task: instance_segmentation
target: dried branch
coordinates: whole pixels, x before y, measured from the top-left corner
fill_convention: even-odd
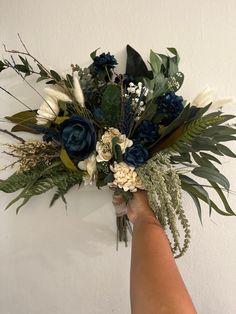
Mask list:
[[[11,136],[22,143],[25,143],[25,140],[22,138],[18,136],[17,136],[11,132],[5,129],[0,129],[0,132],[7,134]]]

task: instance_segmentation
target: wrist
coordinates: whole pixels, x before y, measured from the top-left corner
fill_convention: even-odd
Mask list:
[[[150,209],[146,211],[141,211],[143,212],[139,213],[134,222],[134,224],[155,224],[161,226],[161,225],[158,219],[155,215],[153,211]]]

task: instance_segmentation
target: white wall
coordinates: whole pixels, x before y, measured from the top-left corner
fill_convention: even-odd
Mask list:
[[[78,63],[85,67],[89,61],[89,53],[100,46],[102,51],[110,51],[116,55],[120,62],[120,69],[124,70],[125,48],[127,42],[137,49],[147,59],[150,47],[156,51],[165,51],[165,47],[172,46],[177,48],[181,56],[181,68],[187,77],[181,94],[188,99],[208,84],[216,88],[219,96],[232,95],[236,96],[236,35],[236,2],[232,0],[200,0],[196,1],[186,0],[178,1],[170,0],[148,1],[132,0],[126,1],[90,0],[84,1],[40,0],[2,1],[0,3],[0,42],[6,43],[9,48],[19,48],[16,33],[20,33],[31,50],[43,63],[61,71],[67,69],[71,63]],[[12,196],[1,193],[0,230],[0,314],[7,314],[123,314],[130,313],[129,300],[129,279],[130,247],[125,249],[121,243],[118,253],[115,248],[115,225],[110,192],[101,192],[92,187],[90,190],[71,191],[68,195],[68,213],[65,212],[63,205],[60,201],[52,208],[48,210],[48,205],[52,192],[32,200],[16,217],[14,207],[5,212],[4,208]],[[204,314],[236,314],[235,288],[236,284],[236,253],[235,249],[236,237],[235,218],[225,218],[214,214],[209,219],[206,207],[204,215],[204,228],[200,225],[195,208],[186,197],[184,203],[192,228],[192,243],[187,255],[177,262],[199,313]],[[0,84],[12,90],[28,103],[39,105],[41,100],[18,80],[13,79],[10,73],[5,79],[4,74],[0,76]],[[1,117],[12,114],[23,108],[0,92],[1,108]],[[236,192],[236,161],[224,158],[223,170],[232,182],[232,189]],[[235,205],[236,195],[230,195],[230,202]],[[1,143],[8,142],[9,138],[1,135]],[[7,157],[1,156],[1,166],[7,162]],[[10,172],[2,172],[1,177],[7,176]],[[236,113],[236,109],[233,105],[229,110]]]

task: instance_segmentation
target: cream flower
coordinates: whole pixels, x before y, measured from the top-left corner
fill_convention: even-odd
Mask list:
[[[200,108],[209,105],[211,102],[212,104],[209,110],[217,110],[221,108],[225,105],[228,104],[232,104],[234,101],[235,100],[231,98],[227,98],[216,100],[214,100],[214,96],[215,92],[214,90],[207,87],[201,92],[193,99],[192,104],[193,105]]]
[[[138,188],[143,189],[142,183],[134,167],[130,166],[123,162],[117,163],[115,162],[113,166],[110,166],[111,171],[114,173],[114,181],[107,184],[111,187],[116,187],[123,188],[124,191],[136,192]]]
[[[97,153],[98,153],[97,157],[97,161],[100,162],[105,161],[109,161],[112,157],[112,140],[114,137],[118,137],[118,141],[117,143],[120,147],[123,154],[128,146],[129,147],[133,145],[133,141],[127,138],[125,134],[121,134],[119,130],[115,128],[111,127],[113,128],[110,128],[102,135],[101,140],[97,142],[96,147]]]
[[[83,180],[85,184],[85,185],[92,184],[95,178],[96,168],[96,158],[95,154],[93,154],[88,157],[88,158],[84,160],[79,162],[78,164],[78,168],[82,170],[87,172],[87,174],[83,176]]]
[[[36,118],[38,126],[39,125],[43,125],[47,123],[49,121],[54,121],[57,116],[59,112],[59,107],[56,99],[49,96],[46,96],[44,101],[40,108],[37,112]]]
[[[63,92],[61,88],[59,87],[54,87],[52,88],[45,88],[44,90],[46,93],[45,100],[37,112],[36,120],[38,125],[43,125],[47,123],[49,121],[54,121],[58,115],[59,111],[58,101],[71,102],[72,102],[71,98]]]

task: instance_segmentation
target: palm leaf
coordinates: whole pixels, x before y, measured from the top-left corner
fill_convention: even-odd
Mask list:
[[[180,175],[181,185],[183,190],[186,191],[191,197],[191,194],[195,195],[195,197],[196,197],[209,205],[209,212],[211,215],[211,208],[213,208],[218,214],[226,216],[233,216],[229,212],[221,210],[209,197],[208,192],[199,184],[194,180],[184,175]]]

